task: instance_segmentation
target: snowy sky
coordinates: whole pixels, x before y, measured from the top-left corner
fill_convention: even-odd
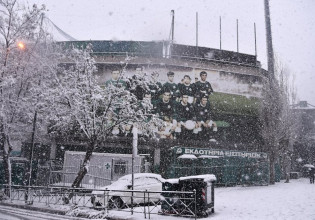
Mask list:
[[[255,54],[254,39],[254,21],[257,28],[257,41],[258,57],[264,68],[267,68],[265,36],[264,0],[193,0],[135,0],[129,1],[123,0],[19,0],[31,4],[45,4],[48,10],[46,14],[55,24],[67,33],[78,40],[142,40],[146,41],[157,40],[165,40],[169,38],[171,22],[171,9],[175,10],[175,43],[194,45],[196,40],[195,27],[196,11],[199,17],[199,45],[214,48],[219,48],[219,17],[222,16],[222,49],[237,51],[236,36],[236,19],[239,19],[239,53]],[[315,65],[315,0],[270,0],[274,50],[277,56],[295,75],[298,94],[300,100],[307,100],[310,104],[315,105],[315,78],[313,73]],[[66,40],[60,36],[59,40]]]

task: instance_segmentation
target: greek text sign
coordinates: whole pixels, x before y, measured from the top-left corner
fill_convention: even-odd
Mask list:
[[[189,148],[177,148],[176,153],[179,154],[186,154],[203,155],[214,156],[225,157],[229,157],[256,158],[267,158],[267,154],[266,153],[258,152],[252,152],[240,151],[236,151],[230,150],[232,151],[226,150],[207,149]]]

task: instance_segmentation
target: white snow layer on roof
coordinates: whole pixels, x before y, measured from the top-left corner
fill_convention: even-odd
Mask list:
[[[104,156],[119,157],[132,157],[132,154],[118,154],[114,153],[116,154],[112,153],[99,153],[93,152],[92,155],[95,156]],[[86,153],[87,152],[71,151],[66,151],[65,154],[74,155],[85,155]],[[136,157],[139,157],[139,155],[136,155]]]
[[[180,156],[179,155],[178,159],[196,159],[198,158],[194,155],[190,154],[184,154]]]
[[[218,156],[214,156],[206,155],[202,155],[197,158],[199,158],[203,159],[212,158],[221,158]]]
[[[130,185],[132,181],[132,176],[133,175],[129,174],[118,179],[118,180],[107,186],[101,187],[98,189],[103,190],[126,190],[127,185]],[[151,173],[135,173],[134,176],[135,179],[139,178],[143,178],[141,180],[144,187],[146,184],[146,178],[155,178],[161,181],[161,182],[165,182],[165,179],[160,176],[162,175]],[[92,192],[94,193],[92,194],[102,194],[105,192],[96,190]]]
[[[164,181],[164,180],[161,176],[161,175],[153,173],[135,173],[134,176],[134,178],[149,177],[157,178],[158,179]],[[133,174],[130,174],[126,175],[118,179],[120,180],[124,179],[129,180],[131,181],[132,175]]]
[[[206,174],[202,175],[190,176],[184,177],[180,177],[179,180],[183,180],[194,179],[204,179],[205,183],[206,182],[216,181],[216,179],[215,175],[211,174]]]
[[[165,181],[172,184],[176,184],[177,183],[178,184],[179,183],[179,179],[169,179],[165,180]]]

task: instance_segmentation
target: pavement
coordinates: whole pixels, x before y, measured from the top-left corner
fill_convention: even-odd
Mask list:
[[[39,207],[33,204],[32,205],[24,204],[16,204],[7,200],[4,200],[0,201],[0,206],[4,206],[11,207],[19,209],[23,209],[35,211],[45,213],[55,214],[60,215],[64,215],[64,216],[70,211],[66,210],[58,210],[55,208],[43,207]],[[74,217],[77,217],[77,219],[90,219],[88,213],[86,212],[82,212],[80,213],[76,213],[78,214]],[[106,216],[106,219],[109,220],[126,220],[126,217],[112,216]]]
[[[25,209],[29,210],[38,211],[46,213],[56,214],[61,215],[66,215],[67,211],[63,210],[58,210],[50,208],[40,207],[38,207],[31,205],[24,204],[26,205],[19,204],[15,204],[10,202],[5,202],[1,201],[0,204],[2,206],[6,206],[13,207],[21,209]]]

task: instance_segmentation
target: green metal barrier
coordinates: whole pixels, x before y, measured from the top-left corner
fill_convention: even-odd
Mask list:
[[[165,178],[176,178],[188,176],[207,174],[214,174],[217,179],[216,184],[225,186],[244,185],[267,185],[269,182],[269,162],[266,156],[266,154],[254,152],[220,151],[221,150],[215,151],[223,156],[218,156],[200,155],[194,156],[190,154],[191,156],[182,157],[184,151],[189,152],[205,152],[209,153],[209,149],[201,149],[186,151],[186,148],[174,148],[170,156],[169,164],[166,167]]]

